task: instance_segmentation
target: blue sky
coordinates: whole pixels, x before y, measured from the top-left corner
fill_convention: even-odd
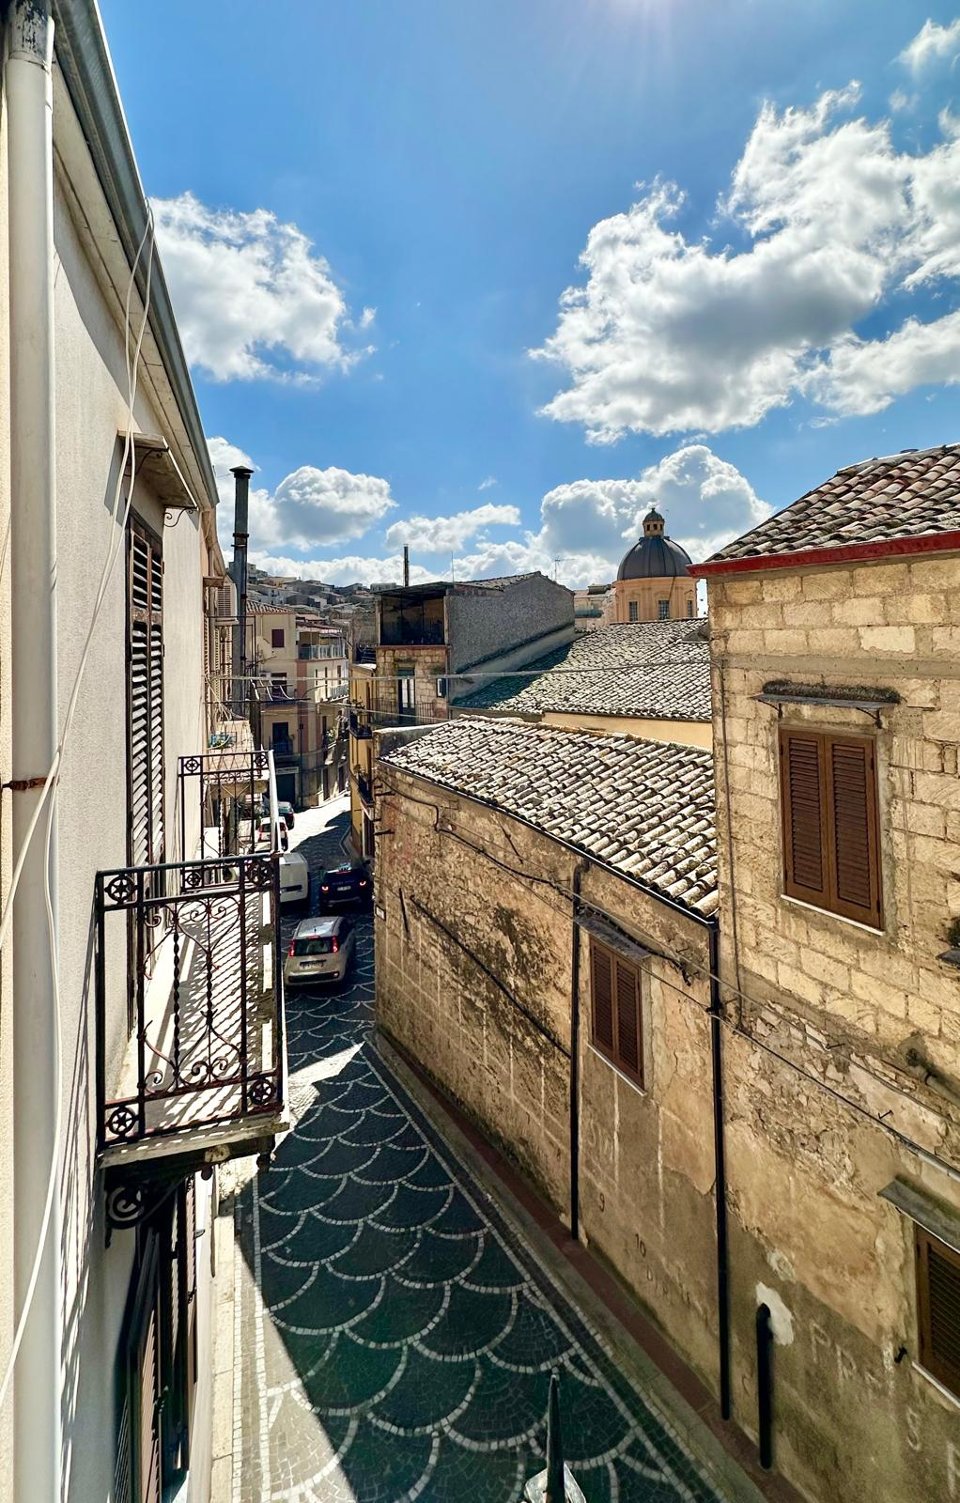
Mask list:
[[[309,0],[272,32],[269,9],[248,0],[101,0],[105,26],[207,432],[221,470],[245,454],[256,467],[251,546],[266,567],[339,582],[395,579],[401,544],[409,541],[416,578],[543,567],[571,585],[610,577],[654,497],[666,510],[669,531],[699,556],[857,458],[955,440],[960,355],[960,6],[857,0],[407,0]]]

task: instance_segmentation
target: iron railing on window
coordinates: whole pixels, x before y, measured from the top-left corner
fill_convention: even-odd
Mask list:
[[[105,871],[97,875],[95,892],[98,1149],[207,1128],[264,1114],[276,1114],[282,1108],[284,1044],[279,916],[279,856],[269,853]],[[132,1028],[116,1091],[107,1085],[107,1014],[111,999],[122,993],[123,981],[109,971],[124,954]]]

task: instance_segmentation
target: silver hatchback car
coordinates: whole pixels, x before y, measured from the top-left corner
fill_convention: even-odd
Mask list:
[[[287,986],[326,981],[344,981],[354,959],[356,944],[354,925],[349,918],[341,916],[310,917],[299,924],[290,943],[284,962],[284,982]]]

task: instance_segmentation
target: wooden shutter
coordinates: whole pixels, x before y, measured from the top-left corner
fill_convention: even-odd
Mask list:
[[[160,1307],[156,1235],[148,1231],[139,1245],[128,1309],[126,1342],[123,1348],[122,1395],[118,1424],[116,1467],[117,1498],[125,1503],[160,1503],[162,1474],[160,1425],[163,1400],[160,1347]]]
[[[186,1309],[186,1355],[188,1398],[188,1419],[192,1404],[192,1392],[198,1378],[197,1345],[197,1248],[195,1179],[192,1175],[186,1183],[184,1190],[183,1223],[184,1251],[184,1293]]]
[[[128,790],[130,817],[129,860],[132,866],[160,863],[164,858],[164,812],[162,563],[160,544],[136,519],[130,523],[128,546]]]
[[[614,1047],[614,1026],[612,960],[610,953],[592,940],[591,945],[591,976],[593,1041],[606,1052],[612,1054]]]
[[[636,966],[595,939],[591,940],[592,1041],[609,1059],[639,1084],[643,1085],[640,972]]]
[[[916,1226],[916,1255],[920,1362],[925,1369],[953,1393],[960,1398],[960,1254],[921,1227]]]
[[[616,1053],[618,1065],[638,1081],[642,1081],[642,1069],[640,1027],[640,996],[639,973],[634,966],[617,957],[615,964],[616,984],[616,1014],[617,1032]]]
[[[828,892],[825,852],[826,807],[822,736],[783,729],[780,740],[782,803],[785,861],[785,889],[788,894],[821,905]]]
[[[781,791],[784,855],[784,891],[790,896],[878,928],[882,921],[881,880],[878,831],[875,748],[870,739],[809,731],[805,728],[782,728],[780,735]]]
[[[873,742],[862,738],[825,737],[829,811],[831,816],[831,883],[834,911],[870,924],[880,924],[880,892],[875,785],[875,760]]]

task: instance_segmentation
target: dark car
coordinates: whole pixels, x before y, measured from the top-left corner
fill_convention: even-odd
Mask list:
[[[295,817],[293,805],[286,801],[278,801],[278,814],[288,830],[293,828],[295,823]]]
[[[320,912],[336,907],[350,905],[365,905],[369,903],[372,895],[372,884],[368,866],[363,862],[346,861],[341,864],[320,872],[319,897]]]

